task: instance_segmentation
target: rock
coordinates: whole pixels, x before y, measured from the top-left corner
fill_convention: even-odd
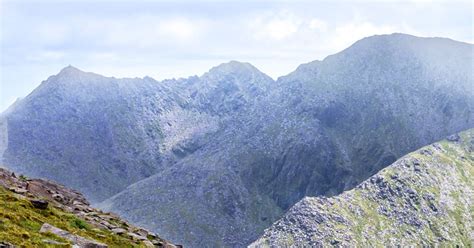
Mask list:
[[[454,134],[452,135],[451,135],[446,138],[447,140],[452,142],[456,142],[460,141],[460,136],[458,134]]]
[[[147,237],[148,237],[149,232],[146,230],[142,229],[138,229],[138,230],[133,231],[140,236]]]
[[[146,247],[151,248],[155,248],[155,246],[152,242],[148,240],[145,240],[142,242]]]
[[[143,240],[147,240],[147,238],[139,235],[135,233],[130,232],[126,234],[128,235],[126,236],[128,236],[134,240],[143,241]]]
[[[153,233],[154,232],[149,232],[147,236],[149,239],[153,239],[157,238],[157,234]]]
[[[41,228],[39,232],[42,233],[51,233],[55,235],[70,241],[75,245],[79,247],[94,248],[107,248],[108,246],[102,243],[79,236],[72,234],[67,231],[61,229],[51,225],[47,223],[44,223]]]
[[[42,209],[47,209],[48,205],[49,205],[48,201],[40,199],[30,199],[30,201],[35,208]]]
[[[15,187],[11,187],[10,189],[9,187],[9,190],[15,193],[20,194],[24,194],[28,191],[26,189],[22,188]]]
[[[52,197],[53,199],[59,202],[63,202],[64,200],[64,196],[61,194],[53,194]]]
[[[0,242],[0,248],[15,248],[17,247],[7,242],[1,241]]]
[[[66,243],[64,243],[53,240],[48,239],[45,239],[41,241],[46,244],[57,245],[69,245]]]
[[[474,128],[461,133],[461,142],[451,143],[446,147],[445,141],[420,149],[401,158],[385,169],[377,173],[363,183],[367,187],[360,187],[332,197],[328,203],[321,202],[321,197],[307,197],[288,210],[284,216],[265,231],[263,235],[248,247],[287,247],[290,240],[292,247],[356,247],[370,242],[371,247],[409,247],[415,244],[422,247],[429,247],[445,241],[454,246],[457,240],[472,240],[473,230],[450,232],[461,226],[470,226],[470,212],[473,200],[473,187],[470,180],[474,175],[471,169],[474,162],[470,141],[474,143]],[[446,149],[434,150],[432,154],[419,155],[421,150],[432,149],[438,144]],[[466,160],[460,159],[460,153],[465,156]],[[355,214],[359,208],[363,215]],[[331,205],[330,201],[337,202],[337,206]],[[338,219],[341,214],[347,220]],[[378,238],[372,237],[375,232]],[[414,169],[405,165],[413,165]],[[320,219],[325,220],[322,224]],[[319,218],[313,216],[323,216]]]
[[[81,193],[48,180],[38,179],[19,180],[13,173],[6,169],[0,167],[0,186],[15,193],[7,193],[15,198],[30,202],[33,207],[40,209],[54,209],[68,213],[72,213],[89,224],[94,227],[91,231],[95,232],[95,237],[100,238],[108,238],[111,234],[104,235],[103,230],[111,230],[115,233],[122,234],[129,232],[137,232],[136,236],[133,236],[134,240],[127,240],[131,244],[136,244],[140,241],[148,239],[152,241],[157,240],[161,241],[163,246],[171,245],[167,241],[163,240],[155,234],[141,228],[129,224],[117,215],[112,213],[106,213],[99,209],[92,208],[87,200]],[[71,241],[73,247],[106,247],[105,245],[93,240],[75,235],[50,225],[45,222],[41,228],[40,232],[51,232],[63,237]],[[44,242],[44,246],[56,246],[67,245],[52,239],[38,240]],[[3,241],[0,237],[0,248],[7,247],[16,247]],[[24,233],[20,235],[24,239],[30,238],[30,234]],[[5,222],[0,217],[0,226]]]
[[[152,240],[152,242],[155,246],[160,247],[164,246],[163,242],[159,240]]]
[[[119,235],[127,232],[128,231],[122,228],[115,228],[110,231],[112,232]]]

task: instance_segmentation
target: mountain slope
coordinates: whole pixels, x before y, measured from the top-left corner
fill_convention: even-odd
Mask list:
[[[221,120],[244,107],[254,100],[254,94],[260,94],[273,80],[250,65],[237,62],[231,62],[216,67],[200,78],[196,77],[158,82],[148,77],[117,79],[84,72],[70,66],[65,68],[58,74],[45,81],[27,97],[19,102],[0,118],[2,138],[5,144],[0,144],[4,164],[16,171],[32,176],[49,178],[81,190],[95,203],[119,192],[132,183],[148,177],[169,166],[209,141],[205,139],[206,135],[220,130]],[[210,109],[211,104],[217,109]]]
[[[246,111],[238,112],[223,123],[224,128],[211,135],[208,143],[179,161],[175,165],[133,185],[102,203],[104,208],[115,211],[135,222],[164,234],[172,240],[192,246],[223,245],[237,247],[246,245],[290,207],[305,196],[333,195],[352,188],[408,152],[438,140],[445,136],[474,126],[474,104],[472,61],[472,45],[439,38],[420,38],[407,35],[395,34],[370,37],[357,42],[349,48],[324,60],[302,65],[293,73],[278,80],[265,96]],[[179,221],[173,220],[173,211],[178,211],[183,218]],[[187,235],[183,237],[177,230],[186,230]]]
[[[295,205],[279,220],[268,229],[263,236],[249,247],[296,247],[337,245],[344,246],[411,246],[416,244],[424,246],[453,245],[469,247],[474,239],[474,197],[474,185],[471,179],[474,177],[474,128],[457,135],[453,135],[444,140],[422,148],[405,156],[365,181],[354,189],[333,197],[306,197]]]
[[[118,79],[82,72],[70,66],[42,83],[32,94],[18,102],[0,118],[0,151],[4,164],[16,171],[32,176],[49,178],[80,190],[94,203],[105,200],[101,205],[178,243],[194,246],[243,246],[255,239],[290,207],[305,196],[334,195],[352,188],[408,152],[438,140],[445,136],[474,126],[474,102],[472,60],[473,45],[440,38],[422,38],[400,34],[366,37],[340,53],[301,66],[293,73],[274,81],[251,65],[234,61],[217,66],[201,77],[156,81],[148,77]]]
[[[0,168],[0,219],[0,246],[6,242],[12,245],[26,247],[69,247],[74,244],[78,247],[155,247],[154,245],[162,247],[177,247],[154,234],[144,229],[132,225],[112,214],[90,207],[88,202],[83,195],[76,191],[65,187],[54,182],[41,179],[30,179],[22,175],[18,177],[10,171]]]

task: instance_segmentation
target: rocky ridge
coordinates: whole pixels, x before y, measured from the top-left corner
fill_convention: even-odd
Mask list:
[[[426,246],[451,246],[470,247],[474,240],[474,217],[473,213],[474,197],[474,185],[471,179],[474,177],[474,128],[464,132],[450,136],[447,139],[422,148],[403,157],[353,189],[333,197],[307,197],[296,204],[279,220],[266,230],[263,236],[249,246],[252,247],[321,247],[332,246],[344,247],[367,246],[400,246],[405,247],[417,245]]]
[[[301,65],[294,72],[275,81],[249,64],[233,61],[218,66],[199,77],[158,81],[148,77],[119,79],[83,72],[70,66],[47,80],[31,94],[17,103],[0,118],[0,138],[8,140],[0,144],[4,164],[15,171],[35,177],[49,178],[81,191],[95,204],[99,203],[105,210],[115,212],[133,222],[156,232],[178,243],[193,246],[245,246],[255,239],[290,207],[306,196],[331,196],[350,189],[407,153],[450,134],[474,127],[474,101],[472,65],[472,44],[439,38],[423,38],[400,34],[367,37],[348,48],[323,60]]]
[[[148,178],[128,186],[125,190],[101,203],[104,209],[112,210],[136,223],[190,246],[204,246],[209,245],[237,247],[247,245],[283,214],[291,206],[306,196],[332,196],[352,188],[409,152],[447,136],[474,126],[474,98],[472,69],[472,45],[445,39],[415,37],[401,34],[368,37],[359,41],[347,49],[323,60],[303,65],[289,75],[278,79],[264,96],[241,112],[235,112],[229,120],[198,149],[184,157],[171,167],[165,169]],[[177,213],[185,218],[177,221],[173,216]],[[438,57],[427,56],[441,52]]]
[[[102,248],[110,246],[124,245],[132,247],[177,247],[148,230],[134,226],[116,215],[93,208],[81,193],[51,181],[42,179],[30,179],[23,175],[18,176],[14,173],[0,167],[0,196],[9,202],[4,202],[0,209],[0,241],[20,246],[40,245],[44,246],[53,245],[67,246],[69,244],[79,247],[95,247]],[[48,223],[49,219],[56,224],[63,225],[59,228]],[[64,225],[64,220],[69,220],[69,225]],[[42,237],[40,244],[36,243],[40,237]],[[14,204],[18,209],[12,209]],[[84,233],[79,232],[84,229]],[[79,236],[83,234],[87,237]],[[67,231],[61,228],[69,229]]]

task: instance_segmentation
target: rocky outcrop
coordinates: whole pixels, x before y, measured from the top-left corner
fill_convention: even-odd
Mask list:
[[[338,247],[411,246],[447,246],[470,247],[474,239],[472,207],[474,203],[474,184],[471,180],[474,176],[474,128],[457,135],[453,135],[444,140],[422,148],[405,156],[365,181],[354,189],[333,197],[306,197],[289,210],[282,218],[265,231],[264,235],[249,247],[324,247],[333,245]]]
[[[31,179],[22,175],[18,176],[14,173],[0,167],[0,187],[7,189],[20,199],[24,199],[31,203],[33,209],[40,211],[63,211],[75,215],[73,226],[80,228],[85,228],[89,225],[111,236],[116,235],[128,241],[130,246],[142,244],[147,247],[176,247],[176,246],[159,237],[154,233],[142,228],[133,225],[123,220],[115,214],[104,212],[98,209],[91,207],[89,203],[81,193],[51,181],[42,179]],[[106,244],[77,235],[70,232],[54,226],[49,223],[43,222],[38,233],[51,233],[70,242],[79,247],[107,247]],[[53,244],[58,241],[45,239],[44,243],[49,243]],[[2,206],[0,206],[0,217],[3,213]],[[26,216],[20,216],[20,218],[29,218]],[[98,234],[104,236],[106,234]]]

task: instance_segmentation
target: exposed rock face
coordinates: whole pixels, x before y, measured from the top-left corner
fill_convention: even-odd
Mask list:
[[[373,37],[362,40],[340,53],[319,61],[300,66],[295,72],[278,80],[268,94],[246,111],[235,114],[223,129],[212,136],[212,141],[181,160],[173,166],[133,185],[103,203],[104,208],[116,211],[131,220],[188,245],[201,246],[208,244],[235,246],[243,246],[274,221],[286,210],[305,196],[333,195],[350,189],[407,153],[451,134],[474,126],[474,98],[472,69],[472,45],[441,39],[424,39],[399,34]],[[172,218],[177,214],[185,217],[180,222]],[[183,237],[180,232],[184,230],[189,234]]]
[[[420,149],[403,157],[391,165],[365,181],[354,189],[330,198],[318,197],[306,197],[289,210],[283,217],[270,227],[260,239],[253,243],[250,247],[323,247],[334,245],[344,247],[367,246],[399,246],[406,247],[415,245],[426,246],[437,246],[442,245],[469,247],[474,239],[472,207],[474,203],[474,184],[471,180],[474,176],[474,128],[452,137],[458,137],[458,140],[445,140]]]
[[[9,142],[4,154],[5,164],[21,172],[54,179],[81,190],[95,202],[107,199],[100,205],[180,243],[195,246],[243,246],[252,241],[303,196],[333,195],[352,188],[408,152],[454,133],[474,126],[474,101],[472,63],[472,45],[439,38],[421,38],[399,34],[364,38],[340,53],[301,66],[294,72],[275,81],[248,64],[235,61],[215,67],[202,76],[158,82],[150,78],[138,79],[123,79],[107,78],[69,68],[50,78],[6,115]]]
[[[70,187],[79,189],[95,202],[105,199],[119,192],[132,183],[150,176],[197,149],[209,140],[200,141],[208,134],[219,130],[220,120],[256,100],[262,95],[273,80],[249,64],[230,62],[213,69],[201,77],[159,82],[148,77],[119,79],[104,77],[96,74],[83,72],[71,66],[64,68],[58,75],[52,76],[45,81],[27,97],[13,106],[4,116],[0,117],[0,151],[3,155],[3,162],[15,171],[37,177],[46,177],[63,183]]]

